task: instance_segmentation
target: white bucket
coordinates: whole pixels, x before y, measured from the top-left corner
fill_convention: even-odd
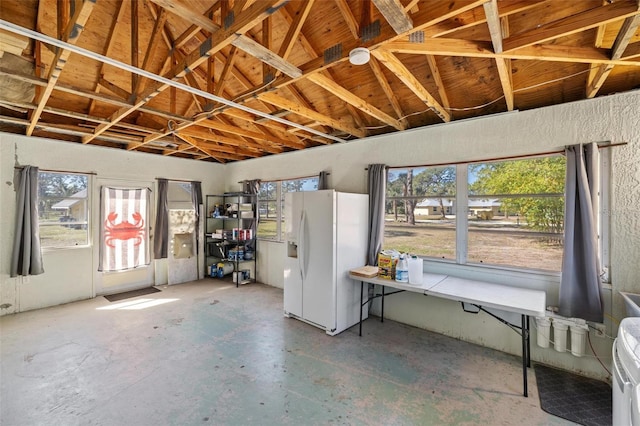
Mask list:
[[[571,353],[575,356],[580,357],[584,356],[585,352],[585,348],[586,336],[588,331],[588,327],[583,325],[570,325],[571,341]]]
[[[536,317],[537,339],[537,345],[543,348],[548,348],[550,345],[550,336],[551,322],[549,318],[545,317]]]
[[[423,259],[416,257],[411,257],[408,262],[409,268],[409,284],[422,284],[423,280]]]
[[[567,334],[567,330],[570,323],[561,319],[553,318],[554,340],[554,347],[556,351],[561,352],[566,352]]]

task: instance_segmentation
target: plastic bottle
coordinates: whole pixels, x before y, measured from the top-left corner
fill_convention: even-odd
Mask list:
[[[399,259],[396,268],[396,282],[408,282],[409,269],[408,262],[406,255],[402,254]]]

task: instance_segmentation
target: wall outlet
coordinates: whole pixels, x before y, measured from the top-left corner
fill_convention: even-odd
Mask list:
[[[605,337],[606,331],[606,326],[603,324],[596,323],[594,324],[595,332],[595,336],[598,337]]]

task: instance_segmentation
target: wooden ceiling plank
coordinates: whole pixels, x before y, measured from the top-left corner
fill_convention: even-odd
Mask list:
[[[354,106],[360,110],[385,123],[399,130],[404,130],[406,127],[398,120],[390,116],[364,100],[356,96],[347,89],[337,83],[329,78],[319,73],[308,75],[307,79],[312,82],[333,94],[344,101]]]
[[[126,90],[107,80],[103,77],[100,77],[98,81],[99,86],[103,87],[118,96],[124,100],[131,100],[131,93],[127,92]]]
[[[36,125],[48,100],[69,57],[71,52],[65,49],[58,48],[51,64],[47,77],[48,83],[38,98],[38,107],[33,111],[29,125],[26,130],[26,135],[31,136]],[[75,11],[68,24],[62,40],[73,45],[77,42],[93,9],[95,2],[91,0],[76,0]]]
[[[631,17],[626,18],[618,33],[611,50],[611,57],[614,61],[620,59],[627,48],[631,39],[632,39],[640,25],[640,15],[636,15]],[[586,95],[587,98],[594,98],[606,80],[614,66],[609,64],[605,65],[600,65],[597,72],[593,76],[587,88]]]
[[[359,39],[360,35],[359,30],[359,25],[354,16],[346,0],[334,0],[347,25],[354,38],[355,39]]]
[[[372,52],[375,57],[392,72],[437,115],[444,121],[448,123],[451,119],[451,115],[429,92],[404,65],[395,55],[387,51],[379,49]]]
[[[530,31],[511,37],[504,42],[504,51],[506,52],[536,44],[544,43],[557,38],[577,33],[619,20],[639,14],[637,2],[622,1],[595,8],[537,27]]]
[[[291,101],[272,92],[264,92],[259,95],[258,98],[273,105],[287,110],[299,115],[310,119],[339,130],[347,132],[347,133],[361,138],[366,136],[366,131],[364,130],[355,128],[343,122],[321,114],[308,108],[303,107],[297,103]]]
[[[177,79],[182,77],[217,52],[237,38],[239,33],[243,33],[260,22],[275,11],[277,7],[284,0],[270,0],[256,3],[242,13],[229,28],[221,29],[213,34],[198,48],[182,59],[172,70],[168,78]],[[143,92],[132,106],[122,108],[113,113],[109,120],[111,124],[97,126],[92,136],[86,137],[81,140],[84,144],[88,143],[114,123],[119,121],[148,102],[166,89],[169,84],[157,82]]]
[[[369,62],[369,65],[373,72],[380,86],[387,97],[393,108],[398,118],[407,128],[409,124],[404,116],[404,112],[403,112],[398,99],[385,76],[377,60],[374,56]]]
[[[483,6],[492,42],[494,53],[501,53],[503,50],[503,46],[502,27],[498,11],[497,0],[488,0]],[[511,68],[509,59],[496,58],[495,60],[504,96],[508,111],[513,111],[514,107],[514,97]]]
[[[399,34],[413,30],[413,22],[399,0],[372,0],[374,4],[394,30]]]

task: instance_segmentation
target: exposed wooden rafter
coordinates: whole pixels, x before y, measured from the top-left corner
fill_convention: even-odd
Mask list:
[[[631,17],[626,18],[614,42],[611,52],[611,59],[616,60],[622,57],[630,41],[640,25],[640,15],[636,15]],[[586,94],[587,98],[591,98],[596,95],[609,75],[614,66],[610,64],[605,65],[600,65],[592,76],[590,73],[590,81],[588,81]]]
[[[54,88],[71,52],[68,50],[58,48],[49,69],[47,78],[48,82],[47,86],[41,92],[37,100],[38,105],[31,115],[30,123],[26,130],[26,135],[30,137]],[[75,44],[78,40],[92,11],[95,4],[93,0],[77,0],[75,4],[75,12],[69,20],[63,36],[62,40],[70,44]]]
[[[444,121],[447,122],[451,120],[450,114],[429,92],[416,78],[397,57],[390,52],[383,50],[375,50],[371,53],[391,71],[417,96],[437,115]]]
[[[398,99],[385,76],[377,60],[374,57],[369,60],[369,65],[377,79],[378,83],[383,90],[388,99],[392,106],[397,116],[400,121],[404,126],[408,126],[408,122],[404,116],[404,112],[403,112]]]
[[[489,0],[483,5],[492,42],[494,52],[500,54],[503,50],[503,46],[502,27],[498,11],[497,0]],[[509,59],[496,58],[495,61],[503,92],[508,111],[514,110],[514,98],[513,85],[511,75],[511,64]]]
[[[398,34],[405,33],[413,29],[413,23],[407,12],[404,9],[399,0],[372,0],[375,5],[391,26]]]

